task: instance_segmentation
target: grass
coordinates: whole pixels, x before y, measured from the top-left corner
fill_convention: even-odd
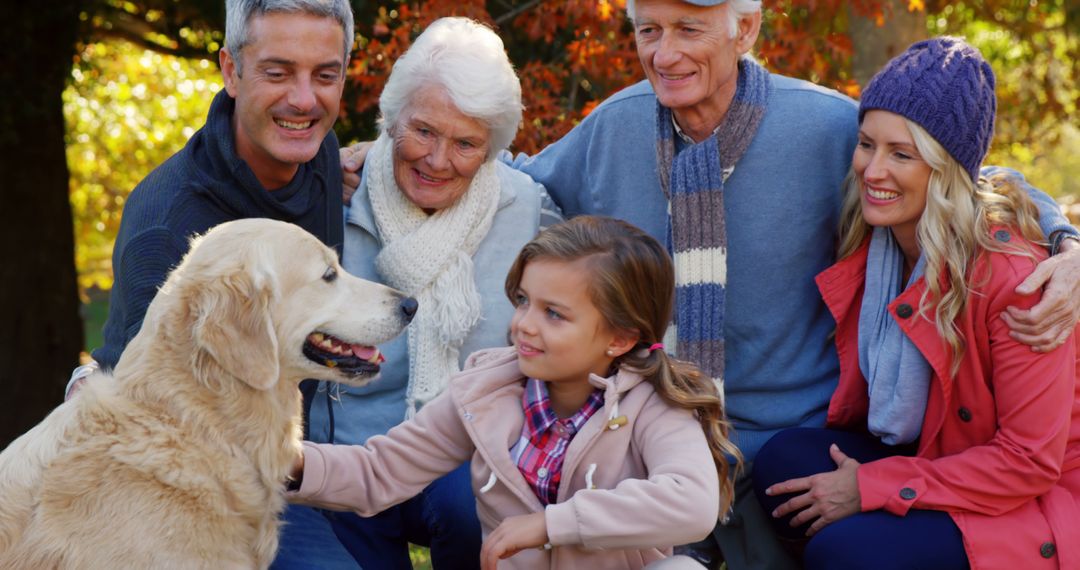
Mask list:
[[[414,570],[431,570],[432,566],[430,558],[430,554],[428,549],[424,547],[416,545],[410,545],[409,554]]]
[[[83,320],[85,344],[85,350],[88,352],[103,345],[102,329],[107,318],[109,302],[108,291],[95,290],[88,292],[89,302],[82,304],[80,308],[80,314]]]

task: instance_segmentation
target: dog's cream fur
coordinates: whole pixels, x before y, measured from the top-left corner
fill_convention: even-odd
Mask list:
[[[82,390],[0,454],[0,568],[159,569],[182,568],[266,568],[277,550],[278,517],[284,506],[283,485],[300,445],[301,400],[297,385],[304,378],[323,378],[357,385],[369,380],[316,364],[301,354],[306,335],[317,330],[357,344],[376,345],[398,334],[405,325],[400,292],[349,276],[340,267],[333,252],[297,226],[268,220],[243,220],[220,225],[192,243],[192,249],[154,298],[139,334],[130,342],[112,376],[93,376]]]

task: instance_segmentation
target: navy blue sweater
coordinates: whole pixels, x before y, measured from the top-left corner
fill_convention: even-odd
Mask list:
[[[113,250],[114,284],[111,293],[108,319],[103,331],[105,345],[93,351],[93,356],[104,369],[113,369],[126,345],[139,330],[149,304],[168,274],[188,251],[190,238],[220,223],[237,219],[263,217],[297,224],[339,251],[344,237],[341,192],[342,178],[337,141],[332,131],[327,136],[314,159],[302,165],[289,185],[272,192],[265,189],[245,162],[237,157],[231,123],[235,102],[223,89],[214,99],[205,126],[194,135],[183,149],[157,168],[136,187],[125,204],[121,225]]]

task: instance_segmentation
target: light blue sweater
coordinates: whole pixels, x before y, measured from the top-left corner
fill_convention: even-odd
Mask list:
[[[815,275],[833,263],[843,180],[848,171],[858,129],[856,102],[836,92],[799,80],[772,74],[772,89],[766,114],[751,145],[725,184],[724,200],[728,243],[728,275],[725,324],[725,387],[727,411],[735,427],[735,440],[749,461],[774,433],[788,427],[824,425],[827,405],[838,378],[839,366],[831,334],[835,326],[813,282]],[[664,242],[667,204],[657,177],[655,118],[656,97],[645,80],[610,97],[562,139],[531,158],[520,154],[512,164],[545,186],[566,217],[582,214],[603,214],[630,221]],[[1043,230],[1068,224],[1059,214],[1044,219]]]

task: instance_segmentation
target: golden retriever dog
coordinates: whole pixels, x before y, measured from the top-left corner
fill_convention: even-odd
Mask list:
[[[375,347],[400,333],[416,311],[416,301],[392,289],[344,273],[334,252],[295,225],[262,219],[226,222],[194,240],[190,251],[153,299],[138,335],[129,344],[111,376],[95,375],[77,395],[0,453],[0,569],[76,568],[80,569],[267,568],[276,553],[285,482],[302,440],[300,380],[313,377],[361,386],[377,374],[382,357]]]

